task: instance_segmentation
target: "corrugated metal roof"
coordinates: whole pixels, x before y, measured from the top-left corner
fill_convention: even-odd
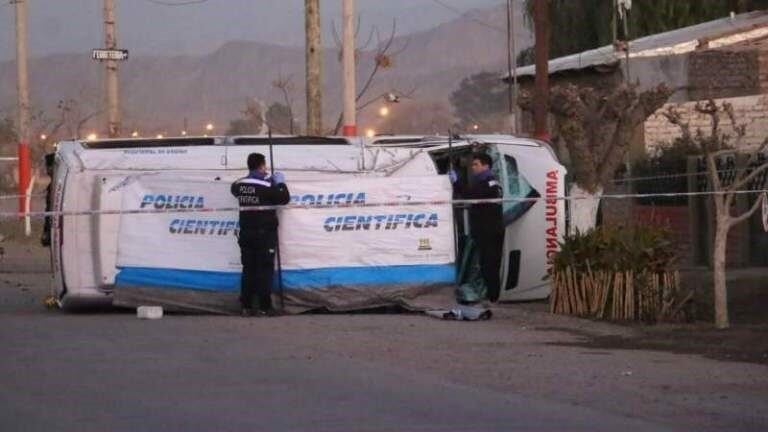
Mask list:
[[[663,33],[644,37],[630,42],[630,58],[683,54],[697,49],[700,39],[707,39],[709,46],[713,48],[738,43],[768,35],[768,11],[758,11],[725,18]],[[625,58],[626,53],[622,51],[617,51],[611,45],[551,60],[549,64],[550,74],[571,70],[577,70],[600,65],[615,65]],[[535,65],[516,68],[518,77],[523,77],[535,75]],[[508,74],[502,77],[508,79]]]

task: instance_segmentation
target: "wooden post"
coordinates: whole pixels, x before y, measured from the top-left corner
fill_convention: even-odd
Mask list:
[[[17,86],[17,117],[18,139],[18,174],[19,214],[23,213],[27,207],[26,199],[27,189],[31,179],[31,168],[29,144],[30,140],[30,107],[28,73],[27,16],[27,0],[17,0],[11,3],[15,4]]]
[[[549,0],[534,0],[535,53],[535,71],[534,114],[534,137],[540,139],[548,141],[550,137],[548,130],[549,80],[549,69],[548,71],[550,26],[549,21]]]
[[[320,9],[319,0],[305,0],[306,53],[306,93],[307,115],[307,135],[323,135],[322,124],[322,55]]]
[[[111,138],[119,137],[121,126],[121,118],[119,100],[119,89],[118,62],[115,60],[108,60],[105,62],[107,111],[108,117],[108,136]],[[116,24],[114,4],[114,0],[104,0],[104,32],[105,48],[109,50],[113,50],[117,49],[116,29]]]
[[[342,24],[343,28],[342,47],[343,92],[343,136],[357,136],[356,119],[356,75],[355,52],[355,0],[343,0],[342,5],[343,9]]]

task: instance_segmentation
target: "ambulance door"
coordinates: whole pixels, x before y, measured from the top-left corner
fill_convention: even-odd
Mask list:
[[[545,207],[539,199],[542,195],[541,188],[536,179],[530,179],[530,173],[524,173],[521,166],[533,163],[520,152],[514,151],[512,146],[496,146],[496,151],[491,151],[494,158],[494,174],[501,180],[505,201],[503,205],[503,215],[505,227],[505,238],[502,259],[502,278],[500,300],[530,300],[546,298],[549,294],[549,282],[546,278],[548,267],[546,258],[544,213]]]

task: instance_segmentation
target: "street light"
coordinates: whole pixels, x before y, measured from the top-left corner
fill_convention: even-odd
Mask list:
[[[158,139],[162,139],[164,138],[163,134],[159,134],[155,137]]]
[[[131,137],[135,138],[139,136],[139,132],[138,131],[134,131],[131,133]]]
[[[40,136],[40,140],[45,141],[47,139],[47,135],[45,134],[41,134]]]
[[[89,141],[93,141],[97,139],[98,137],[99,136],[95,133],[91,133],[87,135],[86,139]]]
[[[181,132],[181,136],[185,136],[187,135],[187,131],[186,130],[182,130]]]
[[[210,132],[211,131],[213,131],[214,127],[215,126],[211,123],[208,123],[205,127],[206,130]]]
[[[479,130],[479,126],[478,124],[474,124],[472,127],[474,131],[478,131]]]
[[[371,138],[375,137],[376,133],[374,129],[368,128],[370,129],[367,129],[365,133],[366,133],[366,137]]]
[[[390,110],[389,107],[385,106],[382,106],[379,110],[379,115],[382,117],[386,117],[390,114]]]

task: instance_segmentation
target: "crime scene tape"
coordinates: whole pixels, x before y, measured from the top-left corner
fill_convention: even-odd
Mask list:
[[[59,216],[121,215],[126,214],[202,213],[216,213],[246,211],[263,211],[291,209],[297,209],[314,210],[319,209],[348,208],[391,207],[408,206],[451,205],[457,207],[466,207],[478,204],[498,204],[512,202],[565,201],[644,198],[713,196],[731,194],[735,195],[764,194],[768,193],[768,189],[761,190],[684,192],[666,193],[634,194],[608,194],[597,197],[588,195],[566,196],[550,196],[523,198],[466,199],[444,200],[370,202],[366,203],[305,204],[295,203],[284,205],[254,206],[210,208],[176,209],[139,209],[117,210],[86,210],[64,211],[0,212],[0,219],[24,217],[37,218]]]

